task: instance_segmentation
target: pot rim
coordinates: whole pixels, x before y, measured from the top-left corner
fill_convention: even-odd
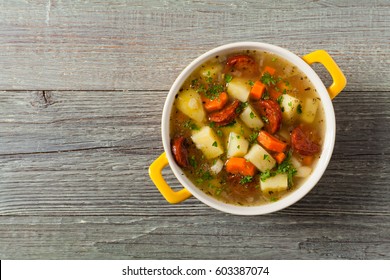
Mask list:
[[[169,164],[173,172],[180,183],[198,199],[209,206],[224,212],[239,215],[257,215],[266,214],[281,210],[292,205],[304,197],[318,182],[327,168],[332,155],[335,141],[336,127],[334,108],[327,90],[323,83],[315,71],[300,57],[284,48],[266,43],[256,42],[238,42],[219,46],[206,52],[195,59],[181,72],[172,85],[165,102],[163,110],[161,128],[163,146],[166,153]],[[175,161],[171,151],[169,131],[170,131],[170,117],[176,95],[182,85],[192,72],[202,64],[211,58],[217,55],[222,55],[245,50],[257,50],[272,53],[285,59],[294,65],[307,76],[317,91],[324,110],[326,131],[320,158],[317,163],[312,172],[302,185],[281,199],[275,202],[256,206],[238,206],[226,203],[209,196],[193,184],[185,175]]]

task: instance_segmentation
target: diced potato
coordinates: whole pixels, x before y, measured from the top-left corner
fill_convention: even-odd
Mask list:
[[[284,128],[282,128],[278,131],[278,135],[282,137],[282,138],[288,142],[290,142],[290,131],[289,133],[288,129]]]
[[[242,135],[246,138],[250,137],[251,131],[246,125],[244,125],[241,121],[237,120],[235,124],[230,126],[226,126],[218,128],[220,130],[221,130],[226,139],[228,140],[228,138],[231,132],[234,132],[238,134]],[[227,141],[226,144],[227,146]]]
[[[227,158],[234,157],[242,157],[247,153],[249,145],[249,142],[241,135],[234,132],[231,132],[228,139]]]
[[[309,176],[312,170],[310,167],[306,166],[301,166],[297,168],[297,174],[296,172],[295,176],[301,178],[305,178]]]
[[[300,103],[299,99],[295,98],[288,94],[283,94],[281,98],[282,100],[280,105],[281,105],[282,110],[283,120],[290,122],[295,119],[297,115],[297,110],[299,102]]]
[[[248,98],[251,88],[247,81],[239,78],[235,78],[228,84],[227,88],[227,92],[230,96],[239,100],[242,102],[246,102]]]
[[[222,169],[224,165],[224,164],[221,159],[218,159],[210,168],[211,172],[215,174],[218,174]]]
[[[211,78],[214,80],[218,78],[218,74],[222,71],[222,67],[223,68],[221,64],[217,64],[207,67],[203,68],[203,66],[200,70],[200,75],[205,79]]]
[[[288,178],[287,174],[282,173],[284,174],[278,174],[272,177],[270,177],[264,181],[260,180],[260,187],[262,191],[267,193],[272,192],[270,191],[275,192],[287,190],[288,186]]]
[[[291,162],[293,166],[297,169],[302,166],[301,162],[294,156],[291,157]]]
[[[201,123],[205,121],[205,114],[202,103],[200,95],[195,90],[191,89],[187,89],[179,93],[177,98],[175,102],[177,108],[183,113],[197,122]]]
[[[311,123],[313,122],[316,115],[317,111],[320,101],[318,98],[306,98],[303,103],[302,109],[301,120],[307,123]]]
[[[260,130],[264,125],[264,124],[252,107],[249,104],[243,111],[240,116],[241,120],[250,128]]]
[[[259,145],[258,144],[254,144],[249,151],[244,157],[246,159],[256,166],[260,171],[264,172],[271,169],[275,166],[276,162],[274,158],[263,148]]]
[[[197,148],[201,150],[207,159],[212,159],[217,157],[223,153],[224,151],[222,144],[218,137],[212,129],[208,126],[203,126],[200,130],[195,132],[191,137],[193,141]]]

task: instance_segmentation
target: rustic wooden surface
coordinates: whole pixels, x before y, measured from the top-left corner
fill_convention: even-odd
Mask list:
[[[0,259],[7,259],[168,259],[390,259],[390,124],[390,1],[384,1],[275,1],[96,1],[0,1]],[[334,154],[327,170],[316,188],[298,203],[280,212],[263,216],[243,217],[221,213],[192,198],[178,205],[169,205],[161,196],[149,179],[147,172],[149,164],[163,151],[160,132],[160,120],[165,97],[174,79],[189,62],[210,48],[234,41],[261,41],[279,45],[301,55],[317,49],[325,49],[333,56],[348,78],[348,87],[334,100],[337,122],[337,136]],[[169,184],[180,186],[167,168],[164,172]],[[330,83],[328,76],[321,67],[314,66],[326,83]]]

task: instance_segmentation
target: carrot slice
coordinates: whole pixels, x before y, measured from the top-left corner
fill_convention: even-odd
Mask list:
[[[282,92],[279,92],[274,89],[275,88],[270,88],[268,91],[271,99],[275,100],[276,101],[282,94]]]
[[[277,70],[269,66],[266,66],[263,71],[263,74],[267,72],[271,75],[274,75],[276,71]]]
[[[233,157],[229,159],[228,159],[226,163],[226,171],[233,174],[239,174],[245,176],[254,176],[256,172],[256,168],[252,163],[248,161],[245,158]]]
[[[281,93],[289,91],[291,88],[292,87],[288,84],[286,84],[286,81],[281,81],[277,83],[276,86],[279,90]]]
[[[310,166],[313,162],[314,159],[313,156],[304,156],[302,161],[303,165]]]
[[[273,155],[274,159],[276,160],[278,164],[282,163],[286,157],[286,154],[282,152],[278,153],[277,153]]]
[[[226,92],[222,92],[219,96],[212,100],[204,96],[202,96],[202,101],[206,110],[209,112],[210,112],[222,109],[226,104],[228,101],[228,96]]]
[[[250,92],[250,98],[254,100],[259,100],[262,96],[265,91],[266,87],[262,82],[258,81],[256,81],[253,86]]]
[[[259,133],[257,140],[259,143],[267,149],[271,151],[278,152],[283,152],[286,150],[287,146],[287,144],[273,136],[269,133],[263,130],[262,129]]]

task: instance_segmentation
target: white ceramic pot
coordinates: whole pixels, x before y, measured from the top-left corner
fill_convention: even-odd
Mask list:
[[[168,202],[173,203],[178,203],[183,201],[192,195],[204,203],[216,209],[229,213],[240,215],[258,215],[265,214],[277,211],[287,207],[298,201],[308,193],[316,184],[320,179],[326,169],[332,155],[335,139],[335,115],[331,99],[332,99],[343,90],[346,85],[346,80],[344,75],[335,62],[328,53],[323,50],[315,51],[302,57],[300,57],[289,51],[283,48],[265,43],[249,42],[240,42],[221,46],[211,50],[198,57],[183,70],[171,87],[164,106],[162,118],[162,135],[163,145],[165,152],[152,163],[149,169],[149,174],[152,180]],[[292,192],[278,201],[271,203],[258,206],[238,206],[222,202],[206,194],[194,185],[184,174],[174,159],[171,151],[169,131],[170,119],[171,111],[174,103],[175,97],[182,85],[193,71],[197,69],[200,65],[217,55],[226,55],[243,50],[253,50],[264,51],[275,54],[287,60],[301,70],[308,78],[312,83],[321,99],[325,114],[326,131],[320,158],[312,172],[302,186]],[[162,169],[168,165],[168,164],[177,178],[184,187],[184,188],[178,191],[172,190],[162,176]],[[327,89],[316,73],[310,66],[313,63],[321,63],[329,72],[334,82]]]

